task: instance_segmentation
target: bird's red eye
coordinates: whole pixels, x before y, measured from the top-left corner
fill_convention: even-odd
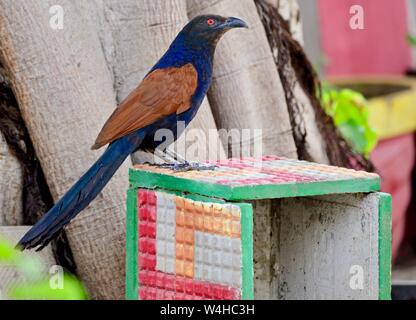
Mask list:
[[[213,19],[209,19],[208,18],[207,23],[209,26],[213,26],[215,24],[215,20]]]

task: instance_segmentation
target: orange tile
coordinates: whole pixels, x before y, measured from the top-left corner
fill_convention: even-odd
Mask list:
[[[194,260],[194,246],[192,245],[183,245],[183,257],[185,260],[193,262]]]
[[[195,207],[195,213],[198,214],[203,214],[204,212],[204,208],[202,203],[200,202],[196,202],[194,203]]]
[[[223,218],[226,220],[231,220],[233,216],[232,213],[232,211],[227,208],[228,209],[224,208],[223,211]]]
[[[237,207],[233,207],[232,212],[232,216],[233,220],[238,221],[240,221],[241,217],[241,213],[239,209]]]
[[[194,209],[194,206],[193,201],[188,200],[184,202],[184,207],[183,207],[185,212],[193,213]]]
[[[184,215],[185,222],[185,226],[189,229],[194,229],[195,227],[194,221],[195,219],[196,213],[194,212],[185,212]]]
[[[187,244],[194,245],[195,239],[194,230],[192,229],[184,229],[184,242]]]
[[[179,209],[183,209],[184,207],[185,199],[181,197],[175,197],[175,199],[177,210]]]
[[[185,241],[185,228],[181,227],[178,227],[177,225],[176,230],[176,241],[180,243],[184,243]]]
[[[198,213],[194,215],[194,226],[195,230],[202,231],[204,230],[204,216],[202,214]]]
[[[194,278],[194,266],[193,262],[184,261],[184,276],[190,278]]]
[[[232,223],[230,219],[223,219],[222,222],[222,229],[225,236],[231,237],[232,235]]]
[[[185,219],[186,221],[185,212],[181,209],[177,209],[176,212],[176,225],[182,227],[184,227],[186,224]]]
[[[184,244],[182,243],[176,243],[176,259],[179,260],[183,260],[185,259]]]
[[[223,210],[223,207],[219,205],[215,205],[213,209],[214,209],[213,211],[213,215],[217,217],[219,217],[223,215],[222,208]]]
[[[204,219],[204,225],[203,232],[205,232],[212,233],[213,231],[213,217],[212,217],[208,215],[204,215],[203,221]]]
[[[175,274],[181,276],[185,275],[185,269],[184,260],[180,260],[176,259],[175,272]]]
[[[212,203],[203,203],[204,214],[206,214],[204,215],[210,214],[212,213],[213,205]]]
[[[240,223],[233,221],[231,225],[232,230],[231,231],[232,235],[236,237],[240,237],[241,231],[240,227]]]
[[[224,233],[223,228],[223,223],[222,223],[224,219],[220,218],[222,217],[214,216],[213,219],[213,231],[216,233],[222,234]]]

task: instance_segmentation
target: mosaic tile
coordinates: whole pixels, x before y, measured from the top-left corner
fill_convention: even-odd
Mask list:
[[[230,250],[233,246],[239,246],[241,249],[241,243],[240,239],[234,239],[217,235],[207,234],[200,232],[196,232],[195,251],[196,252],[195,261],[196,279],[216,283],[224,283],[234,287],[241,287],[241,250],[237,250],[237,252]],[[210,272],[204,272],[208,270]]]
[[[250,158],[234,159],[218,162],[209,162],[217,166],[215,170],[203,171],[176,172],[171,170],[148,165],[140,165],[135,167],[131,174],[132,180],[138,187],[156,187],[196,193],[206,196],[220,197],[226,200],[242,200],[276,198],[317,195],[335,193],[349,193],[379,191],[380,187],[380,180],[378,175],[366,172],[313,163],[270,156],[257,159]],[[270,186],[268,193],[264,193],[264,186]],[[149,184],[145,181],[151,180]],[[145,179],[150,177],[154,179]]]
[[[176,223],[176,209],[175,196],[163,193],[156,193],[157,203],[156,202],[157,222],[157,231],[156,235],[157,251],[156,260],[157,258],[157,263],[156,270],[169,273],[174,273],[176,265],[176,237],[175,233]]]
[[[156,192],[151,190],[139,189],[137,193],[137,219],[138,231],[137,246],[138,298],[146,300],[197,299],[241,299],[243,295],[243,267],[241,234],[242,212],[240,206],[233,204],[196,201],[164,192]],[[251,276],[247,281],[253,281]],[[252,249],[252,242],[248,243]]]

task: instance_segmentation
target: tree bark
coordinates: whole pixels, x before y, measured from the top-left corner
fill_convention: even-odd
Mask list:
[[[22,225],[23,221],[23,201],[22,197],[23,193],[23,171],[21,165],[18,160],[10,151],[2,133],[0,133],[0,226],[15,226]]]
[[[303,27],[301,19],[299,6],[296,0],[264,0],[276,8],[279,12],[282,17],[288,22],[293,38],[297,41],[303,46],[304,44],[303,31]]]
[[[278,67],[279,75],[284,87],[293,131],[299,158],[301,159],[320,163],[329,164],[325,141],[318,127],[315,111],[310,98],[300,83],[298,73],[307,72],[305,69],[299,72],[299,68],[307,69],[304,66],[298,65],[291,60],[295,50],[299,50],[303,51],[303,33],[298,4],[296,0],[257,0],[257,5],[265,9],[265,5],[258,5],[263,2],[267,3],[283,18],[285,26],[279,23],[279,29],[275,35],[267,35],[279,38],[277,43],[270,42],[272,46],[277,45],[278,48],[272,48],[273,56]],[[294,49],[292,44],[297,42],[298,48]]]
[[[263,154],[273,154],[294,158],[298,157],[293,137],[284,93],[265,32],[252,0],[187,0],[189,17],[193,17],[200,14],[211,13],[226,16],[234,16],[244,19],[250,26],[249,30],[230,31],[219,44],[215,58],[213,83],[208,96],[218,127],[225,130],[240,129],[262,130]],[[248,141],[243,141],[243,147],[248,145],[252,151],[259,142],[256,138]],[[236,146],[229,146],[231,150]],[[223,140],[224,145],[228,142]]]
[[[306,150],[310,157],[308,160],[329,165],[329,160],[325,150],[326,146],[323,138],[320,133],[317,125],[315,112],[311,103],[296,78],[295,72],[293,71],[294,84],[293,82],[295,96],[303,112],[303,119],[305,123],[306,137]],[[303,29],[301,19],[299,6],[296,0],[278,0],[278,10],[283,19],[288,23],[293,39],[297,41],[300,45],[304,46]]]
[[[173,0],[169,1],[161,0],[101,0],[96,2],[96,10],[101,11],[98,15],[99,19],[98,24],[103,45],[108,50],[105,50],[107,62],[114,75],[114,85],[119,103],[138,85],[152,67],[164,53],[178,33],[187,22],[186,3],[182,0]],[[216,125],[208,102],[204,101],[196,117],[188,128],[187,133],[192,129],[200,129],[206,138],[209,134],[209,130],[216,130]],[[199,154],[186,153],[187,159],[191,161],[202,161],[207,159],[207,142],[201,138],[197,143]],[[185,134],[177,144],[186,148],[192,145],[191,141],[185,142]],[[138,153],[134,158],[136,162],[149,160],[142,153]],[[223,146],[219,145],[219,153],[224,155]],[[213,143],[221,143],[219,140]]]
[[[97,158],[99,154],[89,149],[105,121],[115,108],[116,104],[112,82],[96,31],[90,28],[72,2],[68,0],[57,1],[64,9],[64,28],[60,30],[51,29],[49,8],[58,3],[50,0],[38,1],[27,1],[23,0],[7,1],[2,0],[0,4],[0,35],[1,41],[0,54],[4,65],[8,70],[16,96],[55,202],[74,183]],[[122,299],[124,293],[125,223],[124,203],[127,186],[127,167],[123,166],[99,197],[68,227],[67,233],[77,266],[79,275],[93,298]]]

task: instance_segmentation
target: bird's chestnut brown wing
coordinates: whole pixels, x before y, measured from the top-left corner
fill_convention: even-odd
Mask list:
[[[107,144],[112,142],[137,130],[143,128],[164,117],[175,113],[179,114],[184,112],[190,108],[191,104],[191,99],[197,87],[198,75],[196,70],[192,64],[188,64],[178,68],[174,68],[158,69],[149,74],[143,81],[116,109],[106,123],[98,136],[92,149],[98,149]]]

